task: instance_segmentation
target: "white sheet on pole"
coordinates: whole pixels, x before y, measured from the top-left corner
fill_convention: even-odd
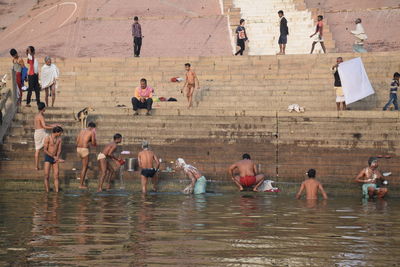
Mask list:
[[[346,104],[350,104],[366,97],[375,93],[370,82],[362,61],[360,57],[359,57],[344,62],[340,64],[338,69]]]

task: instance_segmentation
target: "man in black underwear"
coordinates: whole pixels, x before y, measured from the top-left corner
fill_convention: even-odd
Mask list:
[[[157,176],[156,174],[159,168],[160,164],[158,157],[157,157],[153,151],[149,150],[149,145],[147,141],[143,141],[142,144],[142,149],[143,149],[138,155],[138,160],[139,166],[141,169],[141,177],[142,193],[145,194],[147,193],[147,182],[148,178],[152,178],[153,190],[157,192]],[[155,162],[156,167],[154,168],[153,162]]]
[[[49,175],[51,166],[53,170],[54,182],[54,191],[59,193],[59,163],[65,162],[60,157],[61,152],[62,148],[62,142],[60,137],[63,133],[63,129],[59,126],[53,128],[51,135],[46,137],[44,141],[44,152],[45,156],[44,165],[44,174],[45,172],[44,183],[46,192],[50,192],[49,180]]]

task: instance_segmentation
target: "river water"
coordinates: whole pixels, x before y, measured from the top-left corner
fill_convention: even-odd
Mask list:
[[[398,199],[375,201],[363,201],[356,196],[317,201],[296,200],[288,196],[259,193],[235,193],[188,196],[176,193],[161,193],[144,196],[127,191],[115,190],[105,193],[81,192],[76,190],[58,193],[1,191],[0,198],[0,266],[400,266],[400,205]]]

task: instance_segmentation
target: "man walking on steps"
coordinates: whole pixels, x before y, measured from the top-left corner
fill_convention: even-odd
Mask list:
[[[132,25],[132,33],[134,44],[134,56],[136,57],[140,57],[140,53],[142,44],[142,38],[143,38],[142,34],[141,25],[139,24],[139,20],[137,16],[134,17],[134,22]]]
[[[326,53],[326,49],[324,44],[323,33],[323,16],[321,15],[319,15],[317,19],[316,30],[314,34],[310,35],[310,38],[314,37],[310,54],[312,54],[314,50],[316,43],[320,43],[324,53]]]
[[[278,15],[280,18],[280,36],[278,42],[280,50],[281,51],[277,54],[280,55],[285,55],[285,50],[287,42],[287,35],[289,35],[289,34],[286,17],[285,19],[284,14],[284,13],[282,10],[278,11]]]

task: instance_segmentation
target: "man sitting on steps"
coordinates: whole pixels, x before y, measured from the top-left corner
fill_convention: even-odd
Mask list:
[[[131,101],[132,101],[133,108],[134,112],[134,115],[138,115],[138,109],[147,109],[147,111],[146,115],[151,115],[152,103],[153,103],[152,96],[154,89],[148,86],[147,87],[147,83],[146,79],[142,78],[140,81],[140,87],[135,88],[135,92],[134,96]]]

